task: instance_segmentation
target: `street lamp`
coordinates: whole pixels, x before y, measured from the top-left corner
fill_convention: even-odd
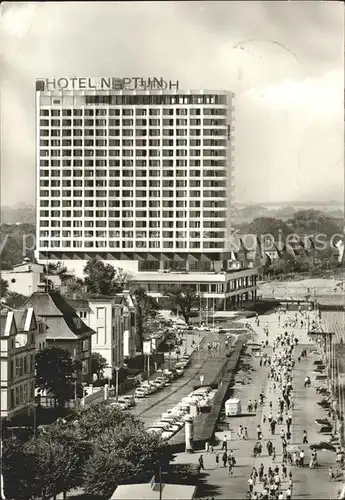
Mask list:
[[[115,369],[115,398],[116,402],[118,402],[119,388],[119,372],[120,366],[116,366]]]
[[[171,367],[171,348],[172,344],[170,341],[168,342],[167,343],[169,350],[169,371]]]

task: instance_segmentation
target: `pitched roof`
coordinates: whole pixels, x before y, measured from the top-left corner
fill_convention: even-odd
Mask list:
[[[19,310],[14,312],[14,317],[18,331],[24,331],[25,329],[26,320],[27,316],[27,310]]]
[[[71,333],[77,336],[81,336],[85,334],[91,334],[95,332],[83,322],[76,313],[76,312],[66,301],[59,292],[53,291],[45,291],[43,292],[35,292],[27,301],[24,305],[27,307],[33,307],[36,314],[40,316],[44,319],[48,326],[51,334],[53,334],[53,329],[52,325],[59,323],[55,320],[59,318],[65,320],[58,324],[61,326],[66,324]],[[54,330],[54,336],[60,336],[58,330]],[[66,326],[63,326],[63,330],[66,332]]]
[[[159,500],[160,496],[158,485],[153,488],[150,483],[141,483],[137,484],[128,484],[118,486],[111,497],[111,500],[119,499],[123,500],[127,499],[134,500]],[[196,487],[191,485],[171,484],[162,483],[162,498],[169,500],[186,500],[194,498]]]
[[[48,321],[49,327],[47,331],[46,338],[51,340],[58,339],[74,340],[78,338],[78,337],[71,329],[63,317],[51,317]]]
[[[75,310],[90,310],[89,303],[89,301],[85,299],[77,299],[67,298],[66,296],[65,301]]]

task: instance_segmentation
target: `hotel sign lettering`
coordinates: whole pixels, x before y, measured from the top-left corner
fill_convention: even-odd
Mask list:
[[[95,78],[87,77],[83,78],[77,77],[60,77],[58,78],[50,78],[40,79],[36,81],[36,91],[52,91],[75,90],[113,90],[117,91],[126,90],[179,90],[179,81],[166,80],[161,77],[150,77],[146,79],[142,77],[126,77],[122,78],[118,77],[100,78]]]

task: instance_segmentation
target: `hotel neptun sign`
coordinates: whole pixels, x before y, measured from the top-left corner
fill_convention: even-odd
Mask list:
[[[54,91],[73,90],[78,91],[87,90],[104,91],[111,90],[115,91],[132,90],[132,91],[139,90],[179,90],[179,81],[166,80],[161,77],[151,77],[147,78],[139,77],[103,77],[99,78],[85,77],[54,77],[50,78],[36,79],[36,91]]]

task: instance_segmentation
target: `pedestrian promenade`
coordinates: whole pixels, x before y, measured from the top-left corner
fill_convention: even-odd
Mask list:
[[[243,499],[247,497],[248,481],[254,465],[257,471],[262,463],[266,473],[268,468],[278,464],[281,471],[282,457],[282,448],[280,431],[283,427],[286,432],[285,413],[282,427],[277,424],[275,436],[271,436],[269,424],[264,422],[264,415],[268,416],[270,410],[269,403],[272,402],[272,412],[275,419],[278,411],[278,398],[282,395],[280,390],[273,390],[273,383],[268,381],[268,366],[260,366],[259,358],[243,358],[243,363],[251,365],[253,372],[247,368],[243,373],[238,373],[237,380],[247,380],[245,385],[235,385],[235,396],[241,400],[243,415],[226,419],[226,428],[216,433],[218,444],[212,453],[203,453],[207,485],[198,497],[206,497]],[[294,406],[292,410],[291,445],[299,446],[305,450],[306,466],[302,468],[295,466],[287,466],[287,474],[292,471],[293,485],[292,498],[312,498],[335,499],[341,486],[339,482],[329,482],[328,475],[329,465],[335,465],[335,454],[327,451],[318,451],[319,468],[311,469],[308,466],[311,455],[310,444],[328,440],[328,436],[318,435],[315,419],[326,417],[325,413],[317,404],[321,397],[316,393],[313,373],[314,361],[319,358],[315,351],[315,347],[310,341],[307,335],[307,328],[284,328],[278,325],[278,314],[261,316],[259,328],[255,323],[255,318],[250,321],[255,333],[255,341],[260,342],[267,339],[264,330],[266,323],[269,330],[269,347],[265,349],[268,356],[272,354],[272,340],[279,333],[294,331],[300,342],[294,353],[296,363],[293,372],[293,388],[292,395]],[[223,468],[221,446],[225,435],[228,441],[228,451],[233,450],[237,463],[230,477],[227,468]],[[256,458],[252,457],[253,448],[257,440],[256,430],[259,423],[263,432],[263,448],[262,455]],[[255,414],[246,414],[248,400],[259,402],[259,395],[262,391],[266,394],[265,405],[259,406]],[[175,462],[190,462],[197,463],[200,453],[190,454],[179,454]],[[276,449],[276,459],[274,463],[266,450],[267,439],[271,440]],[[237,432],[240,425],[248,430],[249,440],[239,439]],[[309,388],[304,388],[304,379],[308,373],[313,385]],[[297,359],[304,347],[309,354],[298,363]],[[303,430],[307,430],[308,444],[302,445]],[[262,492],[262,483],[257,483],[254,490]],[[220,465],[216,464],[215,454],[219,454]],[[288,489],[287,481],[283,481],[283,490]]]

